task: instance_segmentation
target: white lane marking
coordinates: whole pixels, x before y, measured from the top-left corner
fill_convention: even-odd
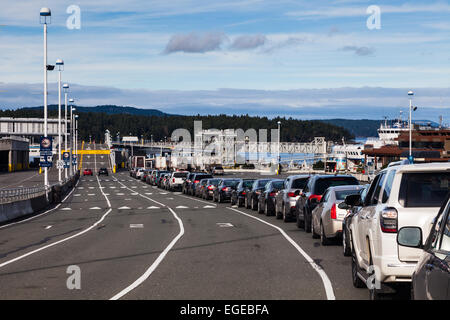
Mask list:
[[[148,209],[160,209],[160,207],[152,206],[148,207],[146,208]]]
[[[234,226],[230,223],[215,223],[220,227],[232,227]]]
[[[138,195],[138,193],[134,193],[136,192],[129,194],[131,195]]]
[[[49,229],[52,228],[52,225],[49,225],[44,228],[47,230]]]
[[[88,194],[88,196],[95,196],[95,194]]]
[[[75,197],[81,196],[81,194],[74,194],[74,198]]]
[[[164,205],[164,204],[150,198],[139,193],[138,194],[138,195],[153,202],[158,204],[159,205],[163,207],[166,207],[166,205]],[[127,187],[122,183],[118,180],[114,178],[114,180],[123,186],[130,191],[134,191],[133,190]]]
[[[181,197],[192,200],[204,203],[209,205],[213,205],[214,207],[218,206],[216,204],[212,204],[209,202],[208,202],[194,198],[185,196],[183,195],[178,195]]]
[[[1,226],[0,225],[0,229],[8,227],[13,225],[22,223],[28,221],[32,220],[46,214],[51,212],[59,208],[66,200],[75,190],[77,187],[80,180],[78,180],[75,186],[63,200],[57,206],[42,213],[38,215],[19,221]]]
[[[145,226],[142,224],[130,224],[130,228],[142,228]]]
[[[183,208],[189,208],[185,206],[177,206],[176,209],[183,209],[181,208],[185,209]]]
[[[116,195],[117,195],[121,196],[125,194],[123,193],[116,193]]]
[[[154,193],[152,193],[151,193],[148,192],[144,194],[148,195],[152,195]]]
[[[117,187],[113,186],[110,186],[111,189],[115,189]]]
[[[63,211],[73,210],[71,208],[67,207],[60,209]]]
[[[165,199],[169,200],[174,200],[174,198],[168,197],[168,198]]]
[[[22,259],[33,254],[41,251],[67,241],[71,239],[75,238],[89,231],[95,227],[101,222],[102,222],[107,215],[112,211],[111,207],[98,221],[88,228],[76,234],[71,236],[55,242],[37,249],[20,256],[0,264],[0,268],[1,268],[7,265]]]
[[[78,187],[78,189],[84,189],[84,187]]]
[[[227,209],[231,210],[257,220],[261,222],[278,230],[294,247],[308,262],[314,270],[318,273],[321,278],[324,285],[328,301],[329,300],[335,300],[335,296],[333,290],[332,284],[330,280],[324,270],[314,262],[312,258],[289,236],[287,235],[285,231],[277,226],[267,222],[261,219],[241,211],[233,208],[227,207]]]
[[[125,206],[121,206],[123,207],[119,207],[118,210],[128,210],[132,208]]]
[[[95,187],[89,187],[89,189],[95,189]]]
[[[211,205],[206,205],[202,208],[217,208]]]
[[[90,210],[99,210],[102,208],[98,207],[94,207],[90,208]]]
[[[177,220],[180,228],[180,232],[178,234],[164,250],[153,263],[146,271],[146,272],[133,283],[129,286],[111,298],[110,300],[117,300],[119,299],[140,285],[148,279],[148,278],[154,271],[162,261],[179,239],[183,236],[184,232],[184,227],[182,222],[180,218],[176,215],[175,211],[170,208],[168,208]]]
[[[162,192],[161,192],[158,194],[165,195],[168,193]]]
[[[134,189],[138,187],[136,186],[132,186],[133,187],[130,187]]]

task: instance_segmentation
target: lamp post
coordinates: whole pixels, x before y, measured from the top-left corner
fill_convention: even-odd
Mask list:
[[[68,149],[67,140],[67,132],[68,128],[67,113],[67,102],[68,104],[67,98],[69,87],[69,86],[66,82],[64,85],[63,83],[63,88],[65,96],[65,113],[64,117],[65,121],[64,140],[64,149],[66,153]],[[68,177],[68,172],[67,168],[64,169],[65,173],[65,179],[69,178]]]
[[[277,122],[278,126],[278,143],[277,160],[277,175],[279,174],[280,168],[280,131],[281,121],[279,121]]]
[[[56,61],[56,65],[58,68],[58,162],[61,162],[61,71],[63,71],[64,66],[64,62],[61,58]],[[62,181],[62,168],[58,168],[58,177],[60,184]]]
[[[70,107],[70,135],[69,133],[70,139],[70,174],[73,175],[73,147],[74,149],[73,140],[73,128],[74,124],[73,119],[73,113],[74,109],[73,107],[74,99],[70,98],[72,99],[69,99]]]
[[[40,11],[40,22],[44,27],[43,33],[44,31],[44,137],[47,137],[48,132],[47,123],[47,97],[48,93],[47,84],[47,23],[51,23],[51,10],[48,8],[42,8]],[[46,166],[44,169],[44,185],[47,190],[49,185],[48,178],[48,169]]]
[[[412,96],[414,95],[413,91],[409,91],[408,94],[410,103],[409,110],[409,159],[411,162],[412,156],[412,107]]]
[[[76,165],[74,169],[74,174],[76,173],[78,169],[77,170],[78,162],[78,115],[74,115],[75,127],[75,153]]]

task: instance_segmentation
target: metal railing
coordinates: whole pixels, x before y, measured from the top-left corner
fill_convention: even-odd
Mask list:
[[[66,184],[73,177],[68,177],[70,178],[65,179],[60,183],[55,183],[45,188],[45,186],[25,187],[20,188],[0,189],[0,204],[10,203],[12,202],[31,199],[45,194],[51,191],[52,187],[57,186],[62,186]]]

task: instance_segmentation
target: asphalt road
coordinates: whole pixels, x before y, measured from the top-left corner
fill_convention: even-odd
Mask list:
[[[83,159],[83,168],[93,168],[94,176],[82,176],[77,186],[60,207],[23,222],[0,227],[0,299],[233,299],[361,299],[368,299],[367,289],[356,289],[351,285],[351,260],[343,255],[340,245],[322,246],[308,234],[296,228],[295,223],[286,223],[246,209],[234,208],[228,203],[218,204],[155,188],[130,177],[127,171],[100,177],[94,175],[101,166],[109,167],[107,156],[94,155]],[[74,283],[70,266],[80,269],[80,289],[68,289],[67,282]]]

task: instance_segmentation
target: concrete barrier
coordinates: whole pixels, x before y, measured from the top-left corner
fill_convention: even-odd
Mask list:
[[[51,205],[60,203],[65,196],[72,190],[79,178],[79,172],[76,175],[63,185],[59,186],[59,185],[52,186],[51,190],[46,194],[29,199],[12,202],[10,203],[0,204],[0,224],[30,215],[35,214],[47,208]]]

